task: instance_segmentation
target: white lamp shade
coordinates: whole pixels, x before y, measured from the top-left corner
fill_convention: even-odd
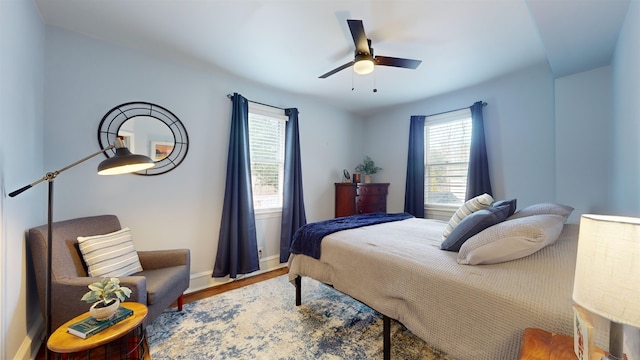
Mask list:
[[[584,214],[581,218],[573,294],[573,300],[586,309],[617,323],[640,327],[640,219],[628,217]]]
[[[356,56],[356,58],[353,67],[354,72],[362,75],[371,73],[374,69],[374,61],[372,56],[367,54],[360,54]]]

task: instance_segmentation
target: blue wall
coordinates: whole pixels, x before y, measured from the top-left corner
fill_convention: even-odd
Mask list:
[[[613,129],[613,155],[611,160],[613,164],[611,193],[614,209],[616,213],[635,216],[640,216],[640,140],[640,87],[640,1],[631,1],[629,7],[625,22],[620,33],[612,66],[613,72],[613,100],[614,104]]]
[[[613,123],[612,90],[611,68],[608,66],[561,78],[555,81],[556,153],[556,202],[569,204],[575,208],[569,221],[578,223],[581,213],[611,213],[614,207],[609,192],[611,171]]]
[[[1,0],[0,7],[0,192],[0,310],[0,359],[18,359],[29,358],[33,346],[39,346],[38,331],[42,324],[32,276],[27,261],[25,242],[25,229],[46,222],[46,181],[14,198],[9,198],[7,194],[43,177],[43,129],[44,49],[45,31],[33,2],[29,0]]]

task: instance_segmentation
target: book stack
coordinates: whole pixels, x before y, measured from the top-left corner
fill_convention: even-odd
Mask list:
[[[110,319],[99,321],[90,316],[68,326],[67,332],[78,337],[85,339],[133,315],[133,310],[120,306]]]
[[[574,352],[579,360],[590,360],[590,354],[594,352],[593,344],[594,332],[590,313],[578,305],[573,305],[574,313]]]

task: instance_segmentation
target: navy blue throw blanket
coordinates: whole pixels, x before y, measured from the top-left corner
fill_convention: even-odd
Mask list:
[[[307,224],[301,227],[295,232],[290,249],[290,253],[307,255],[316,259],[320,259],[320,245],[323,237],[332,233],[344,230],[357,228],[377,224],[413,218],[414,216],[408,213],[389,213],[378,212],[344,217]]]

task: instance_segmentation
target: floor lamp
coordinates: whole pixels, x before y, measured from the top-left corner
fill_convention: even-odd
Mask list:
[[[101,162],[98,167],[98,175],[115,175],[129,173],[147,169],[153,167],[155,164],[150,158],[143,155],[133,154],[127,149],[120,138],[117,138],[114,144],[107,147],[69,165],[57,171],[46,173],[44,177],[9,194],[10,197],[14,197],[36,185],[44,181],[48,181],[48,208],[47,231],[47,273],[45,287],[45,314],[44,314],[46,325],[45,342],[45,346],[52,332],[51,325],[51,289],[52,247],[53,199],[53,183],[56,177],[61,173],[104,152],[115,148],[115,156],[107,159]],[[45,359],[49,358],[48,351],[48,347],[45,347],[46,354]]]

